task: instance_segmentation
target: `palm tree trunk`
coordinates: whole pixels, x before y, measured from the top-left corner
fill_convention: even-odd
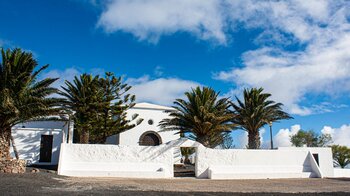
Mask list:
[[[248,149],[259,149],[260,147],[260,138],[259,131],[249,131],[248,134]]]
[[[19,160],[19,156],[18,151],[16,147],[14,139],[12,135],[12,133],[10,137],[13,149],[16,159]]]
[[[191,164],[191,162],[188,155],[186,155],[184,161],[185,164]]]
[[[11,128],[5,128],[1,130],[0,131],[0,159],[10,159],[10,140]]]
[[[200,143],[204,146],[208,148],[211,148],[210,143],[207,137],[205,136],[198,137],[198,135],[196,141]]]
[[[83,131],[82,132],[80,136],[80,143],[84,144],[88,144],[89,142],[89,132],[85,130]]]

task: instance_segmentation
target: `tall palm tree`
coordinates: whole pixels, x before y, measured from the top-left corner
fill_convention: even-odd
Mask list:
[[[59,94],[66,98],[65,105],[66,110],[70,113],[74,113],[72,117],[74,119],[77,131],[80,137],[80,143],[89,143],[89,136],[92,129],[93,122],[96,118],[98,114],[98,110],[99,104],[102,100],[101,99],[103,93],[99,87],[99,77],[87,74],[83,74],[79,76],[75,76],[73,83],[69,81],[65,81],[65,86],[60,87],[63,89]]]
[[[22,51],[21,49],[6,49],[8,50],[1,49],[1,54],[2,60],[0,63],[0,159],[10,157],[9,149],[10,147],[11,127],[19,123],[31,120],[42,118],[49,115],[57,115],[60,111],[59,106],[62,100],[62,99],[52,97],[53,94],[58,90],[50,86],[58,79],[56,78],[46,78],[42,80],[38,80],[38,75],[49,66],[47,65],[43,66],[36,70],[38,63],[33,57],[31,53]]]
[[[236,127],[231,121],[234,116],[232,112],[229,111],[230,104],[229,103],[228,98],[218,98],[219,93],[216,93],[212,88],[204,87],[202,88],[198,87],[189,92],[185,93],[187,100],[180,99],[176,99],[173,107],[175,111],[170,112],[170,118],[162,120],[159,125],[163,131],[171,131],[176,130],[187,135],[207,147],[214,147],[218,145],[218,142],[224,133],[232,130]]]
[[[275,122],[284,119],[291,119],[292,117],[288,114],[282,110],[283,103],[276,103],[272,100],[268,100],[271,95],[267,93],[263,93],[263,88],[253,88],[249,89],[245,89],[243,94],[244,100],[242,101],[236,97],[237,103],[230,102],[234,110],[235,117],[231,120],[236,124],[240,126],[238,127],[248,132],[248,149],[255,149],[260,148],[260,142],[259,129],[265,125],[271,122]]]

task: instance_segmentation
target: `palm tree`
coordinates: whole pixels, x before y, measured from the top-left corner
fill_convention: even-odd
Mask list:
[[[198,87],[189,92],[185,93],[187,100],[180,99],[176,99],[173,108],[176,110],[169,113],[170,118],[162,120],[159,125],[163,131],[172,131],[176,130],[190,137],[204,145],[204,146],[213,148],[218,145],[218,142],[224,133],[232,130],[236,127],[231,121],[234,116],[234,114],[228,110],[230,105],[227,98],[218,99],[219,93],[216,93],[212,88],[204,87],[202,88]]]
[[[47,65],[43,66],[36,70],[38,63],[33,57],[31,53],[25,52],[20,49],[6,49],[8,50],[1,49],[2,60],[0,63],[0,159],[6,158],[4,159],[10,158],[9,147],[10,149],[11,131],[11,127],[19,123],[31,120],[42,118],[49,115],[57,115],[60,111],[59,106],[62,100],[62,99],[51,97],[58,90],[50,86],[58,79],[56,78],[46,78],[42,80],[38,80],[38,75],[49,66]]]
[[[189,158],[194,152],[195,154],[195,148],[191,147],[181,147],[180,150],[181,150],[181,154],[184,158],[184,159],[183,163],[186,164],[191,164],[191,162]]]
[[[265,125],[271,122],[275,122],[284,119],[291,119],[292,117],[288,114],[282,110],[283,103],[276,103],[272,100],[268,100],[271,95],[267,93],[263,93],[263,88],[252,88],[250,89],[245,89],[243,94],[244,100],[242,101],[236,97],[237,103],[230,102],[234,110],[235,117],[231,120],[236,124],[240,126],[238,127],[248,132],[248,149],[256,149],[260,148],[260,142],[259,129]]]
[[[348,165],[350,164],[350,149],[348,147],[344,146],[336,145],[332,145],[331,147],[332,149],[334,166],[338,166],[342,168],[344,168]]]
[[[80,137],[80,142],[85,144],[89,143],[89,136],[92,129],[93,122],[96,118],[98,114],[98,105],[101,101],[102,93],[103,93],[98,86],[99,78],[98,76],[93,77],[92,75],[87,74],[83,74],[78,77],[76,75],[73,82],[65,81],[65,86],[60,87],[63,89],[59,94],[66,98],[65,107],[68,113],[73,113],[72,119],[74,119],[77,131]]]

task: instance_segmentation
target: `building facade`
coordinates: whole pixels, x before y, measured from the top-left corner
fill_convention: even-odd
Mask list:
[[[127,116],[130,120],[134,114],[138,114],[138,118],[142,118],[143,119],[142,123],[131,129],[114,136],[109,137],[106,142],[107,144],[128,145],[155,146],[166,143],[170,141],[178,139],[180,134],[176,134],[176,131],[170,131],[162,132],[158,126],[160,121],[166,118],[169,118],[169,111],[173,111],[174,109],[170,107],[163,106],[147,103],[138,103],[132,108],[127,111]]]
[[[12,134],[14,138],[14,142],[18,152],[20,160],[21,159],[27,160],[28,164],[45,165],[58,165],[60,150],[62,143],[73,143],[73,131],[74,123],[63,119],[59,121],[35,121],[18,124],[12,128]],[[147,146],[156,146],[179,138],[179,134],[174,134],[177,132],[161,132],[158,125],[161,120],[169,117],[167,111],[175,110],[173,108],[147,103],[139,103],[127,111],[127,118],[131,119],[134,114],[139,114],[138,118],[142,118],[143,122],[137,126],[120,134],[112,136],[107,139],[106,144],[123,145],[131,145],[136,146],[140,145]],[[14,157],[13,149],[11,149],[12,156]]]
[[[44,165],[57,165],[59,157],[61,144],[63,143],[67,143],[69,128],[70,124],[69,121],[61,120],[63,121],[35,121],[24,123],[18,124],[12,128],[12,133],[14,140],[15,145],[17,149],[20,159],[27,160],[27,164]],[[11,153],[14,158],[14,151],[11,145]]]

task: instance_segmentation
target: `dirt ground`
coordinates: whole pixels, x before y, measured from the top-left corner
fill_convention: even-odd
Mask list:
[[[297,194],[308,195],[350,195],[350,179],[297,179],[235,180],[216,180],[185,178],[163,179],[134,179],[112,178],[76,178],[59,176],[54,173],[43,170],[38,173],[12,174],[0,174],[0,195],[293,195]]]

